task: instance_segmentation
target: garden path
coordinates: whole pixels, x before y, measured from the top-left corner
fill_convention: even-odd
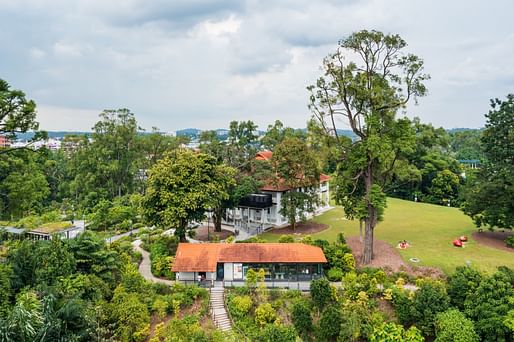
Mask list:
[[[174,282],[170,280],[162,279],[154,276],[151,271],[151,263],[149,253],[140,247],[140,244],[143,242],[139,239],[132,242],[133,247],[135,251],[139,252],[142,256],[142,260],[139,266],[139,273],[148,281],[152,282],[161,283],[169,286],[173,284]]]

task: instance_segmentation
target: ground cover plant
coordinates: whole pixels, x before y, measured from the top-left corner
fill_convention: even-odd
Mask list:
[[[471,239],[463,248],[457,248],[452,246],[451,242],[456,238],[463,235],[470,237],[476,228],[471,219],[462,213],[459,209],[448,207],[389,198],[383,221],[379,223],[375,231],[375,239],[385,241],[395,248],[400,240],[406,240],[410,243],[411,247],[404,250],[398,250],[404,261],[413,265],[440,267],[445,273],[451,273],[458,266],[464,266],[469,263],[478,269],[492,273],[498,266],[505,265],[514,268],[514,258],[512,253],[481,245]],[[337,240],[338,234],[342,232],[348,237],[359,236],[359,221],[346,220],[341,206],[335,208],[312,219],[318,223],[328,224],[329,228],[318,233],[311,234],[312,239],[324,239],[332,242]],[[269,242],[276,242],[281,236],[277,234],[265,233],[258,236]],[[420,263],[410,263],[410,258],[418,258]],[[303,235],[295,235],[296,239],[301,239]]]

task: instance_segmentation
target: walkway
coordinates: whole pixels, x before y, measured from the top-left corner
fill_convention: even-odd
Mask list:
[[[127,236],[130,236],[139,232],[140,229],[138,228],[139,229],[134,229],[130,231],[123,233],[111,236],[107,238],[105,238],[105,242],[107,243],[111,243],[120,239]]]
[[[210,289],[210,311],[212,319],[218,329],[222,331],[229,331],[232,329],[231,322],[229,318],[225,307],[224,298],[224,287],[220,286],[221,287],[214,287]]]
[[[170,280],[162,279],[154,276],[151,272],[151,263],[149,253],[141,248],[140,245],[142,241],[138,239],[131,243],[135,251],[139,252],[142,256],[142,260],[139,266],[139,273],[148,281],[157,283],[161,283],[169,286],[173,284],[174,282]]]

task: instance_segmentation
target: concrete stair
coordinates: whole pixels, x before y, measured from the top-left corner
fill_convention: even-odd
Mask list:
[[[229,318],[225,307],[224,298],[224,287],[213,287],[210,291],[210,309],[212,318],[217,328],[223,331],[229,331],[232,329],[231,322]]]

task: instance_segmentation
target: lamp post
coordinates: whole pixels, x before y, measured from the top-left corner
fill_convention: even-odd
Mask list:
[[[208,223],[207,221],[208,237],[208,241],[210,241],[210,219],[212,216],[212,210],[213,209],[209,208],[207,210],[207,215]]]

